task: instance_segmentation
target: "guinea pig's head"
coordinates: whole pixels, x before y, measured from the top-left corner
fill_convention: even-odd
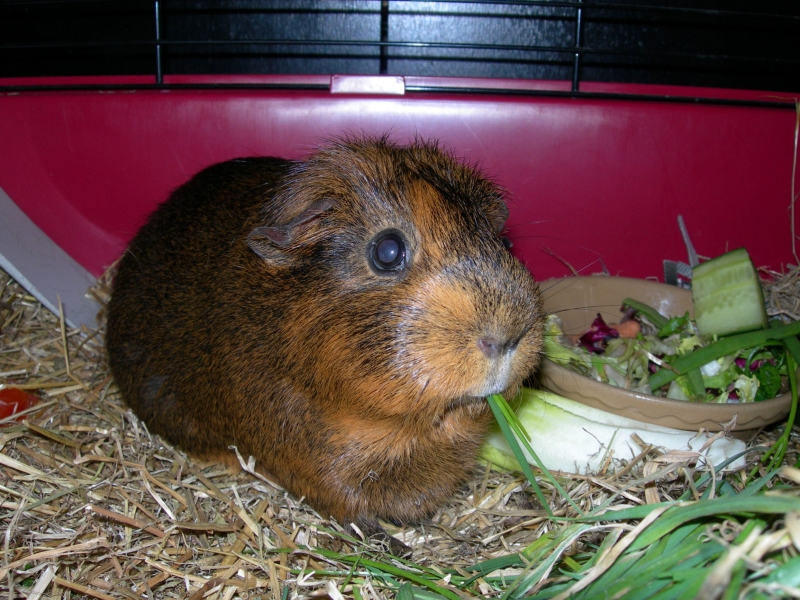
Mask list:
[[[528,271],[505,248],[501,234],[508,212],[496,185],[429,142],[400,147],[383,139],[338,141],[297,165],[275,197],[264,209],[264,224],[252,230],[247,243],[266,265],[264,273],[298,289],[285,322],[286,363],[295,365],[295,382],[366,416],[377,418],[415,415],[436,418],[456,406],[470,406],[482,412],[486,394],[514,392],[539,363],[543,325],[542,308],[538,288]]]

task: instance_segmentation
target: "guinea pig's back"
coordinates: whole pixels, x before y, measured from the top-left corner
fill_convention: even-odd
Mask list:
[[[259,220],[258,212],[292,163],[268,158],[230,160],[207,168],[178,189],[150,216],[119,263],[109,307],[106,340],[110,366],[124,399],[152,431],[189,450],[211,456],[223,451],[230,442],[219,433],[229,431],[231,415],[223,398],[232,383],[219,380],[229,370],[216,368],[215,362],[227,360],[223,347],[236,337],[239,320],[231,318],[231,310],[247,310],[247,280],[236,280],[237,274],[246,271],[244,261],[255,260],[244,244],[245,233]],[[220,399],[212,405],[196,405],[203,401],[189,390],[200,389]]]

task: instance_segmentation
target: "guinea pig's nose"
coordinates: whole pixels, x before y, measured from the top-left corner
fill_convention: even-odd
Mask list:
[[[477,344],[482,353],[490,360],[495,359],[509,352],[513,352],[516,348],[524,335],[506,340],[492,334],[487,334],[477,340]]]
[[[486,357],[490,359],[495,359],[500,355],[503,345],[500,339],[495,336],[489,335],[477,339],[477,343],[479,348]]]

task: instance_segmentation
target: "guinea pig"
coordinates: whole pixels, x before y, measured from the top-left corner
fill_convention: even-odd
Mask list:
[[[153,433],[204,459],[226,460],[234,446],[279,484],[324,515],[371,532],[380,531],[378,519],[411,524],[431,515],[470,475],[492,415],[484,397],[498,392],[510,397],[539,364],[543,331],[543,312],[538,287],[528,270],[506,250],[502,234],[508,212],[497,185],[431,142],[415,141],[405,147],[384,139],[351,138],[334,141],[299,163],[275,158],[241,158],[207,167],[176,191],[149,218],[119,262],[108,309],[107,346],[110,367],[123,399]]]

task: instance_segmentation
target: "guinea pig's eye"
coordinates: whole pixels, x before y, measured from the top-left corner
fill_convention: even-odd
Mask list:
[[[406,245],[404,240],[397,232],[391,231],[385,231],[374,238],[369,247],[368,257],[370,264],[374,271],[381,273],[402,271],[406,265]]]

